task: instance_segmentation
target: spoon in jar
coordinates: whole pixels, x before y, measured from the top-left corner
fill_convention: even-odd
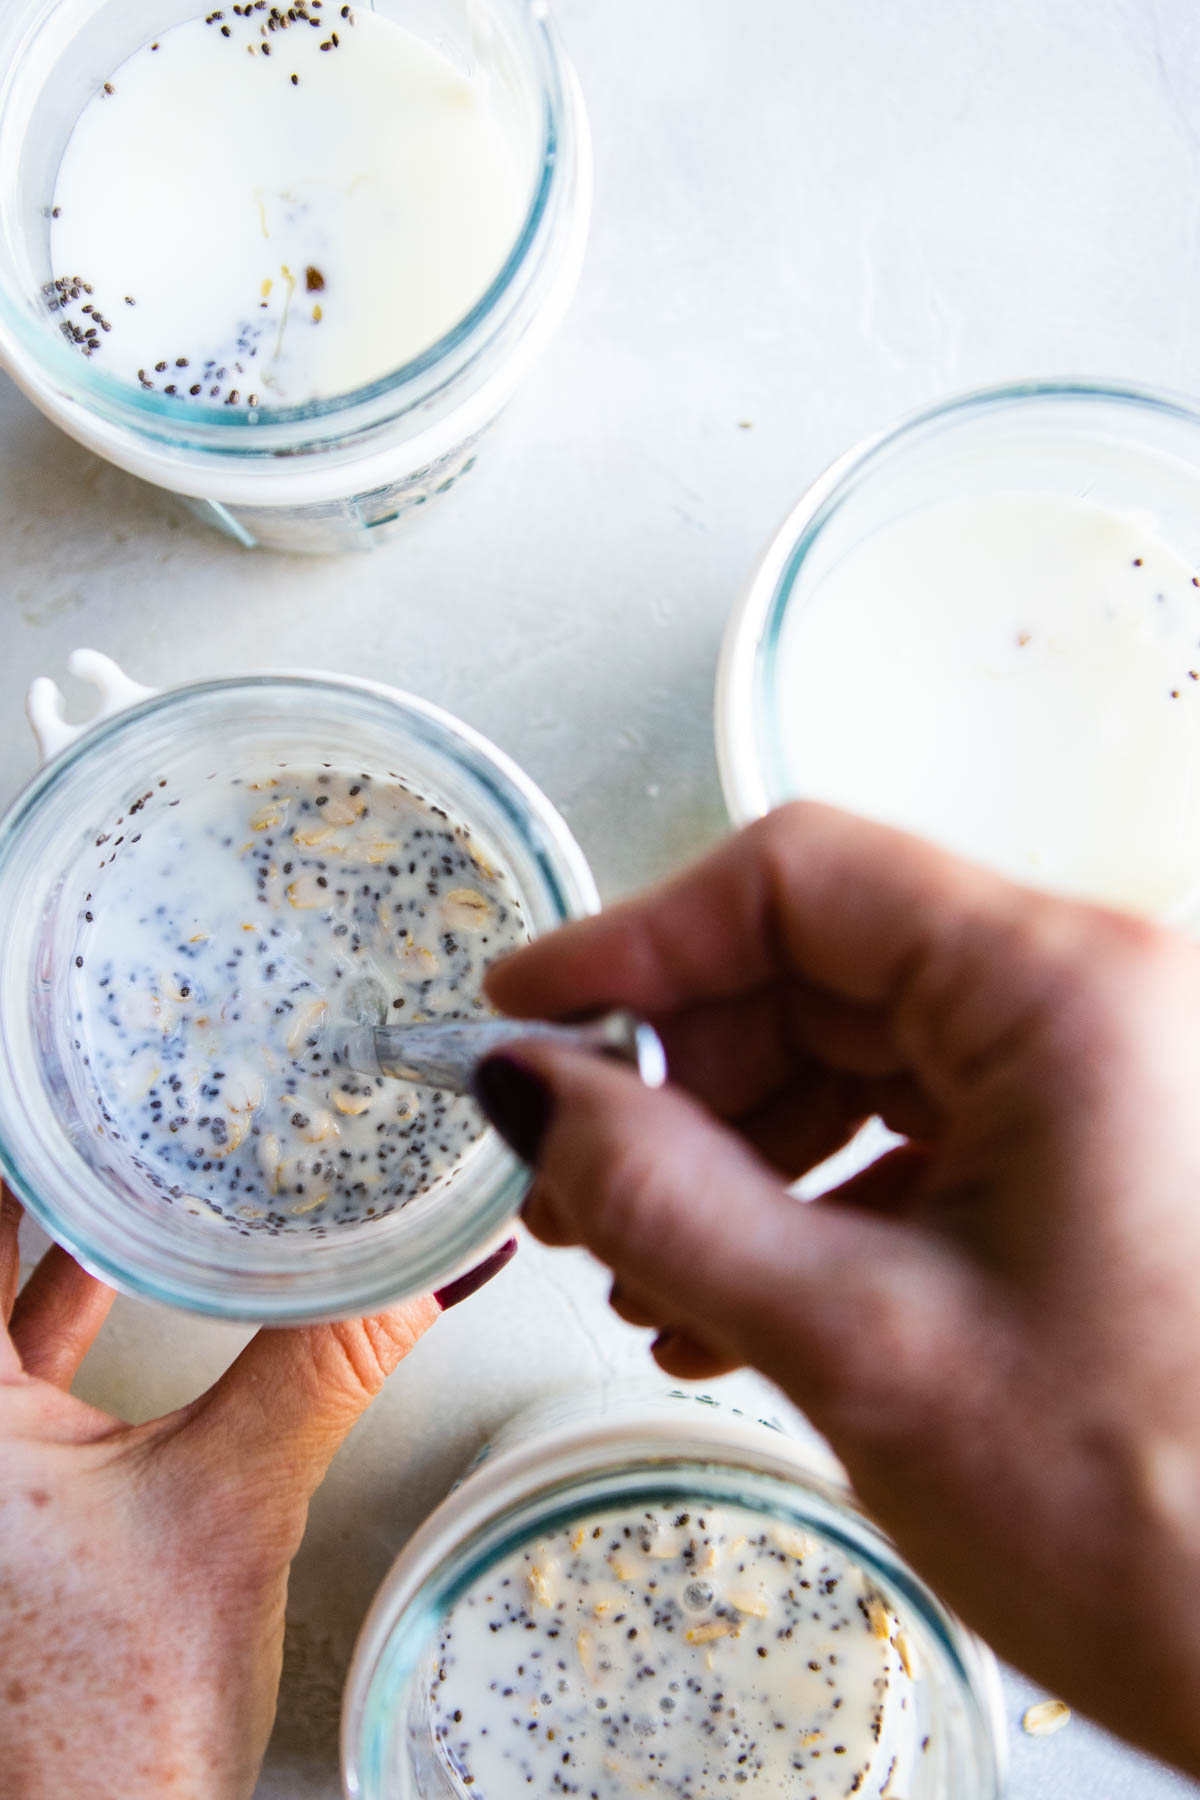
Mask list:
[[[472,1094],[477,1066],[490,1053],[523,1040],[550,1041],[615,1058],[632,1066],[646,1087],[662,1087],[667,1077],[666,1055],[659,1035],[651,1025],[626,1011],[615,1011],[580,1025],[498,1018],[385,1025],[387,1003],[383,990],[369,977],[355,982],[347,997],[351,1023],[333,1035],[333,1060],[367,1076],[392,1078],[462,1094]]]

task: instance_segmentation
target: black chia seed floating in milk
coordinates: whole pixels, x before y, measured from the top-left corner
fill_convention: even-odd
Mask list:
[[[336,1065],[327,1046],[331,1026],[352,1021],[363,984],[386,1001],[389,1020],[467,1019],[488,1011],[480,986],[488,963],[527,938],[517,898],[463,826],[398,782],[338,770],[278,768],[248,778],[213,778],[178,798],[156,783],[96,842],[97,873],[83,907],[73,973],[77,1045],[101,1097],[101,1126],[153,1187],[175,1202],[225,1219],[242,1232],[314,1231],[384,1217],[447,1175],[482,1136],[483,1122],[471,1100],[359,1075]]]
[[[42,296],[53,323],[96,367],[179,408],[219,406],[255,410],[331,398],[385,377],[449,333],[483,296],[515,245],[530,200],[536,147],[512,84],[492,79],[481,63],[467,72],[420,36],[370,8],[316,0],[276,6],[252,0],[181,21],[135,51],[101,83],[73,126],[47,207],[51,266]]]
[[[583,1517],[499,1562],[454,1604],[436,1645],[425,1720],[413,1727],[415,1753],[428,1732],[454,1789],[482,1800],[578,1795],[587,1800],[624,1800],[639,1792],[679,1800],[706,1800],[742,1787],[773,1800],[902,1800],[924,1748],[912,1693],[919,1671],[908,1635],[861,1568],[830,1542],[741,1508],[703,1503]]]

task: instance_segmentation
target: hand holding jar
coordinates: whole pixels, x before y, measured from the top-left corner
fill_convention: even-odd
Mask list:
[[[512,1242],[436,1296],[415,1299],[371,1320],[259,1333],[209,1392],[167,1417],[133,1428],[71,1396],[68,1389],[114,1297],[58,1247],[50,1249],[17,1297],[19,1207],[5,1194],[0,1212],[0,1319],[12,1323],[0,1332],[0,1564],[7,1572],[0,1598],[0,1758],[5,1793],[31,1800],[81,1791],[152,1800],[169,1793],[215,1800],[244,1800],[252,1791],[273,1719],[280,1672],[288,1570],[303,1533],[310,1498],[341,1442],[392,1371],[444,1308],[462,1299],[508,1259]]]
[[[655,1357],[670,1374],[693,1378],[750,1362],[778,1382],[830,1438],[862,1497],[913,1563],[999,1651],[1124,1735],[1200,1774],[1200,1123],[1200,953],[1184,939],[1124,915],[1031,892],[897,833],[815,805],[780,809],[665,886],[524,949],[492,973],[491,998],[514,1014],[560,1017],[618,1003],[649,1014],[665,1038],[676,1086],[650,1093],[618,1067],[533,1044],[484,1064],[480,1094],[493,1121],[540,1171],[525,1217],[545,1241],[586,1244],[614,1269],[616,1311],[656,1330]],[[877,1114],[906,1141],[811,1205],[787,1190]]]

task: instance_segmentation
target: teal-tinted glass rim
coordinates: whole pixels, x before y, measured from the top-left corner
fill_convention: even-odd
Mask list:
[[[398,1800],[386,1784],[397,1722],[406,1716],[406,1700],[428,1646],[448,1611],[493,1565],[523,1548],[533,1536],[551,1533],[588,1514],[686,1502],[737,1505],[798,1528],[813,1530],[861,1565],[908,1614],[920,1618],[969,1712],[972,1738],[981,1752],[980,1785],[955,1800],[1001,1800],[1006,1763],[1003,1717],[985,1671],[994,1667],[988,1654],[897,1555],[887,1538],[847,1497],[816,1477],[790,1481],[737,1463],[686,1459],[664,1461],[647,1456],[548,1483],[499,1509],[446,1554],[426,1576],[391,1625],[373,1666],[358,1678],[367,1684],[360,1701],[354,1683],[348,1688],[343,1713],[343,1777],[348,1800]]]
[[[968,392],[930,406],[846,453],[817,480],[787,524],[793,542],[773,587],[761,596],[751,683],[753,747],[767,809],[794,797],[791,779],[783,758],[779,687],[776,678],[777,656],[787,608],[809,557],[822,534],[845,505],[872,481],[895,452],[923,436],[931,436],[944,427],[1033,404],[1051,403],[1111,405],[1172,420],[1197,432],[1197,458],[1200,462],[1200,407],[1187,396],[1122,384],[1071,378],[1013,383]]]
[[[568,906],[568,892],[547,849],[553,835],[549,819],[559,820],[545,795],[508,755],[461,720],[425,698],[369,679],[300,670],[256,672],[183,684],[157,692],[86,728],[81,735],[37,771],[0,820],[0,880],[15,851],[17,837],[27,817],[42,805],[58,783],[82,761],[153,714],[175,709],[182,701],[264,690],[325,688],[333,694],[350,689],[401,709],[407,717],[424,723],[428,736],[467,748],[477,760],[472,769],[517,832],[528,833],[530,814],[537,819],[536,861],[557,906]],[[530,807],[530,813],[522,812],[517,795]]]
[[[386,423],[430,398],[481,354],[493,335],[488,326],[500,329],[520,296],[519,277],[530,269],[554,198],[564,179],[569,117],[562,58],[544,0],[517,0],[541,78],[544,104],[543,138],[533,196],[517,239],[496,277],[468,313],[434,344],[379,380],[339,395],[293,407],[261,408],[253,415],[221,405],[188,405],[186,419],[168,396],[144,393],[96,368],[70,347],[53,327],[0,285],[0,325],[11,334],[41,378],[121,429],[129,429],[177,450],[206,450],[246,458],[280,454],[275,428],[314,426],[336,420],[337,432],[314,432],[310,443],[289,443],[288,450],[319,449],[331,435],[338,441],[348,432]],[[347,414],[363,414],[356,426]],[[249,434],[250,442],[238,441],[238,434]]]
[[[509,757],[472,728],[424,698],[372,681],[326,673],[295,671],[232,676],[188,684],[157,693],[92,726],[36,774],[0,821],[0,887],[21,850],[22,828],[35,813],[54,802],[55,789],[85,761],[153,715],[172,710],[185,701],[282,688],[311,692],[317,686],[336,696],[352,691],[402,714],[408,728],[420,731],[433,747],[469,758],[471,773],[524,846],[562,923],[598,908],[598,894],[581,850],[546,796]],[[489,1197],[439,1242],[437,1263],[421,1281],[398,1282],[392,1259],[383,1254],[356,1259],[352,1299],[345,1298],[345,1266],[328,1267],[323,1285],[314,1278],[299,1304],[293,1292],[277,1296],[263,1283],[242,1304],[188,1283],[183,1274],[158,1276],[134,1265],[119,1251],[64,1223],[34,1171],[25,1164],[6,1127],[0,1126],[0,1171],[29,1214],[90,1273],[123,1293],[227,1321],[261,1323],[304,1323],[369,1314],[448,1275],[510,1222],[530,1184],[529,1170],[514,1156],[508,1159]],[[122,1241],[156,1257],[156,1240],[132,1224]],[[210,1267],[219,1270],[220,1248],[214,1244]]]

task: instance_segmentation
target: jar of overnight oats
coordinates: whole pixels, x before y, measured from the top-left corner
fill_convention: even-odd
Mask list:
[[[45,1229],[91,1271],[122,1290],[217,1317],[285,1323],[360,1315],[435,1286],[479,1257],[520,1205],[529,1177],[466,1097],[358,1074],[338,1060],[337,1031],[368,1016],[416,1022],[484,1014],[482,976],[494,956],[597,905],[586,861],[549,801],[499,750],[435,706],[382,685],[321,673],[243,675],[158,693],[134,685],[107,658],[81,650],[70,670],[100,688],[100,716],[84,729],[65,724],[55,684],[35,682],[29,711],[48,761],[0,824],[0,1159],[11,1187]]]
[[[480,441],[561,322],[580,272],[591,206],[591,148],[578,85],[542,0],[300,0],[279,6],[260,0],[212,9],[193,0],[8,0],[0,16],[0,363],[50,419],[95,453],[178,497],[244,545],[315,551],[368,547],[453,485],[472,467]]]
[[[514,1421],[402,1551],[366,1619],[352,1663],[343,1709],[343,1780],[350,1800],[574,1795],[609,1800],[637,1791],[702,1800],[733,1792],[802,1800],[998,1800],[1003,1785],[1004,1737],[997,1673],[991,1654],[944,1609],[855,1503],[821,1440],[801,1441],[694,1394],[611,1393],[537,1410]]]

